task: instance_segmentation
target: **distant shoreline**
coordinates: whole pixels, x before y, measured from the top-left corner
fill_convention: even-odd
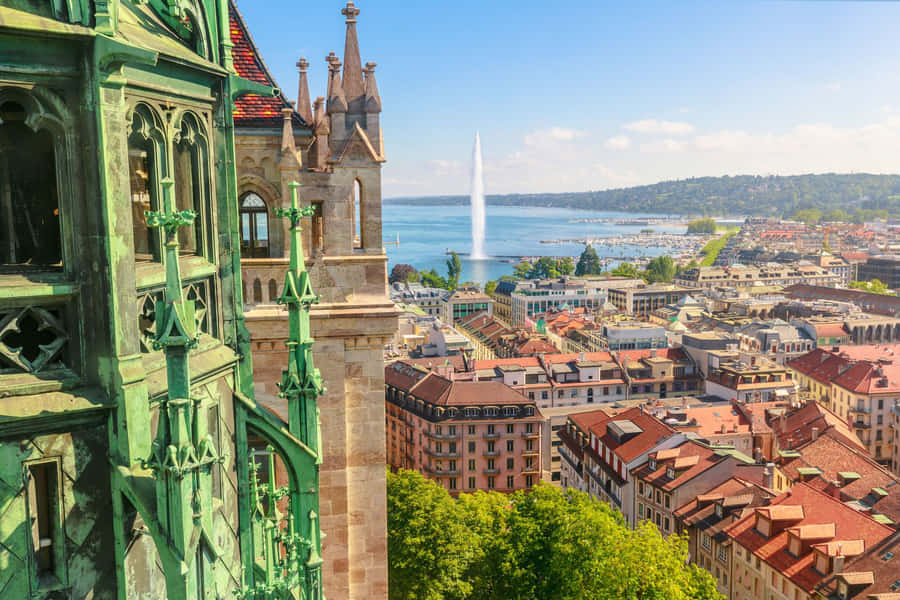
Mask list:
[[[754,176],[750,175],[694,178],[626,188],[572,193],[513,194],[494,194],[485,196],[487,206],[518,206],[664,215],[725,217],[733,215],[788,217],[797,211],[812,208],[823,210],[840,209],[850,211],[858,209],[900,212],[900,175],[850,174],[828,174],[781,176]],[[385,205],[434,206],[469,205],[469,195],[441,195],[422,197],[395,197],[382,200]]]

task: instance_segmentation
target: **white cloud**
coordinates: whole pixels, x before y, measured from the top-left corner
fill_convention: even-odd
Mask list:
[[[583,131],[567,128],[554,126],[547,129],[537,130],[529,133],[524,136],[524,141],[527,146],[543,146],[550,142],[570,142],[588,135]]]
[[[607,139],[604,143],[604,147],[608,149],[617,150],[623,150],[629,148],[631,145],[631,139],[624,135],[618,135]]]
[[[842,86],[840,82],[832,82],[824,85],[825,89],[829,91],[835,92],[840,90]]]
[[[435,159],[429,161],[433,175],[440,177],[441,176],[454,176],[463,174],[463,166],[461,161],[455,160]]]
[[[626,130],[644,134],[678,135],[688,135],[694,132],[694,126],[688,123],[684,122],[667,121],[654,119],[646,119],[627,123],[622,127]]]
[[[679,141],[669,138],[665,139],[652,141],[641,144],[640,147],[641,152],[650,153],[674,153],[684,151],[688,146],[688,142]]]

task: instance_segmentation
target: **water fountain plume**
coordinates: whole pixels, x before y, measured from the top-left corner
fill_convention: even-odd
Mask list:
[[[484,251],[485,227],[485,204],[483,184],[483,170],[480,135],[476,132],[473,154],[472,178],[470,199],[471,207],[472,249],[470,257],[476,260],[487,258]]]

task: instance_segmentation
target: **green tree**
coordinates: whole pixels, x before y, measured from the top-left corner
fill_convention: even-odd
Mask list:
[[[822,211],[816,208],[810,208],[806,209],[800,210],[794,212],[791,219],[802,222],[806,224],[817,224],[822,218]]]
[[[671,282],[676,274],[676,268],[672,256],[664,255],[655,258],[648,262],[645,274],[646,279],[651,283],[658,282]]]
[[[519,263],[514,266],[514,276],[518,279],[529,279],[532,271],[532,264],[526,261],[524,261]]]
[[[389,278],[389,283],[412,281],[418,281],[418,271],[412,266],[408,264],[396,264],[392,269]]]
[[[850,222],[851,218],[849,214],[843,210],[838,208],[836,208],[827,212],[822,215],[821,220],[825,222],[844,222],[842,223]]]
[[[621,513],[579,491],[540,484],[530,491],[504,495],[493,492],[462,493],[452,509],[441,500],[450,497],[442,487],[406,470],[397,475],[388,473],[388,502],[390,599],[404,600],[417,596],[435,600],[461,598],[476,600],[585,600],[597,598],[668,600],[720,600],[710,573],[687,564],[687,539],[676,534],[664,539],[650,522],[633,531],[627,527]],[[392,509],[399,512],[398,518],[389,514]],[[461,541],[459,531],[465,532]]]
[[[496,289],[498,284],[498,280],[490,280],[485,283],[484,290],[485,294],[492,295]]]
[[[447,275],[448,289],[451,291],[455,290],[458,286],[460,277],[462,270],[462,262],[458,255],[455,251],[451,251],[451,256],[446,260],[447,270]]]
[[[450,283],[434,269],[419,272],[419,279],[422,284],[428,287],[431,287],[450,290]]]
[[[634,264],[627,262],[622,262],[612,270],[612,275],[617,277],[638,278],[640,277],[640,272]]]
[[[597,275],[601,273],[602,269],[598,254],[592,245],[588,244],[580,256],[575,271],[575,275],[579,276],[592,275]]]
[[[715,234],[717,228],[715,220],[711,218],[705,218],[692,221],[688,224],[686,234]]]
[[[573,275],[576,268],[572,257],[564,257],[558,261],[557,265],[557,269],[561,275]]]
[[[471,585],[463,576],[473,557],[476,542],[466,531],[456,503],[443,488],[425,479],[417,472],[405,471],[395,474],[388,474],[387,485],[389,599],[394,600],[460,600],[470,597]]]
[[[849,284],[849,288],[857,289],[874,294],[887,295],[894,295],[889,289],[886,284],[878,279],[873,279],[869,281],[854,281]]]

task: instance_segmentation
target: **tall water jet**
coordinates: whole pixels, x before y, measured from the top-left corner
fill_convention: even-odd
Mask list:
[[[470,257],[477,260],[486,258],[484,250],[485,226],[485,204],[483,184],[483,171],[481,147],[479,133],[476,131],[475,143],[473,153],[473,159],[471,193],[470,199],[471,209],[472,249]]]

